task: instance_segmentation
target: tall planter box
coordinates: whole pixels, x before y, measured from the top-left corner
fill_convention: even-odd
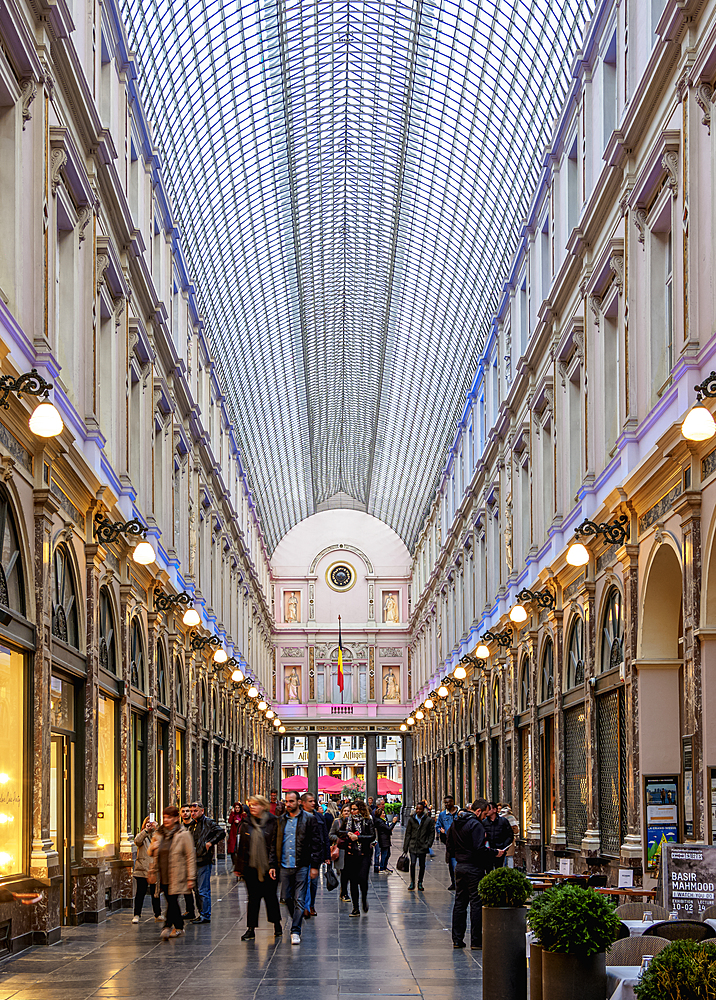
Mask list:
[[[526,921],[526,907],[487,907],[482,908],[483,925],[482,930],[483,1000],[527,1000]]]
[[[550,952],[543,949],[541,954],[542,964],[542,997],[546,1000],[605,1000],[607,991],[606,958],[605,952],[601,952],[589,957],[572,954]]]
[[[530,946],[529,974],[530,980],[530,1000],[543,1000],[542,983],[542,955],[543,949],[541,944],[537,942],[532,942]]]

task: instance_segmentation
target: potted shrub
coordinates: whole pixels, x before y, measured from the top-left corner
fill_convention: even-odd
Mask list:
[[[666,947],[653,958],[649,966],[643,973],[635,989],[638,1000],[709,1000],[716,995],[716,942],[703,941],[678,940]]]
[[[485,875],[479,884],[479,891],[482,902],[483,968],[483,1000],[526,1000],[527,992],[526,947],[526,903],[532,892],[531,884],[524,874],[512,868],[497,868]]]
[[[542,949],[542,996],[551,1000],[606,1000],[606,950],[616,939],[620,922],[612,902],[592,889],[569,884],[552,893],[537,918]]]
[[[554,893],[559,892],[563,885],[558,885],[539,894],[532,900],[527,915],[527,923],[537,939],[530,944],[529,974],[530,988],[530,1000],[543,1000],[542,987],[542,947],[540,930],[544,912],[549,905]]]

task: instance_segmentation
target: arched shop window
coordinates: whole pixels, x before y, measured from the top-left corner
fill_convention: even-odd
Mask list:
[[[180,660],[178,657],[175,661],[175,698],[176,710],[178,714],[183,715],[185,714],[184,705],[184,693],[183,682],[182,665]]]
[[[168,696],[166,660],[163,644],[160,641],[157,645],[157,695],[159,703],[164,706],[169,706]]]
[[[520,702],[520,712],[526,711],[529,707],[530,701],[530,662],[529,657],[525,656],[522,662],[522,668],[520,678],[519,692]]]
[[[145,662],[143,641],[141,627],[139,620],[136,616],[132,621],[130,632],[130,651],[131,685],[139,690],[145,691]]]
[[[583,685],[585,674],[583,636],[584,626],[582,617],[577,617],[570,630],[567,655],[568,659],[567,668],[567,688],[571,689]]]
[[[65,544],[61,544],[56,547],[53,559],[52,631],[53,635],[74,648],[79,649],[79,631],[76,589],[74,577],[71,566],[69,553]]]
[[[540,699],[542,702],[553,699],[554,694],[554,650],[552,638],[548,638],[545,643],[542,660],[541,683],[541,695]]]
[[[101,587],[99,597],[99,656],[100,666],[111,673],[116,674],[116,633],[110,593],[106,587]]]
[[[209,725],[208,721],[209,717],[209,712],[206,683],[202,680],[201,689],[201,708],[200,717],[203,728],[208,729]]]
[[[600,666],[603,672],[619,667],[623,661],[623,634],[622,611],[622,600],[620,592],[616,587],[612,587],[608,594],[603,617],[601,637],[602,637]]]
[[[487,725],[486,706],[486,685],[484,682],[481,684],[480,695],[479,718],[479,730],[481,731],[485,729]]]
[[[4,489],[0,489],[0,605],[10,609],[25,617],[25,597],[23,568],[20,554],[19,537],[8,496]]]
[[[492,684],[491,713],[491,723],[493,726],[499,724],[500,711],[500,698],[499,679],[495,677]]]

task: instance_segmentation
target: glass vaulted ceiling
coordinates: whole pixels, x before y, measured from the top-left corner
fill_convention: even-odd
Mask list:
[[[429,506],[455,430],[539,168],[538,156],[561,108],[592,0],[481,0],[477,2],[242,2],[227,0],[122,0],[130,37],[142,70],[141,85],[192,270],[270,548],[297,522],[342,493],[390,525],[411,545]]]

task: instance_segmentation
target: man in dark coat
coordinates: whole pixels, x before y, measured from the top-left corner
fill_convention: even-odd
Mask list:
[[[435,838],[435,820],[428,813],[425,802],[420,801],[417,805],[415,812],[408,821],[404,838],[403,852],[410,855],[410,873],[411,881],[408,887],[409,890],[415,890],[416,862],[418,865],[418,882],[417,887],[419,891],[424,891],[423,881],[425,869],[426,856]]]
[[[296,792],[291,791],[286,794],[286,810],[278,819],[276,826],[276,864],[280,867],[282,894],[292,918],[291,941],[292,945],[300,945],[301,927],[304,914],[304,904],[309,878],[317,876],[320,864],[324,861],[322,838],[315,815],[302,809]],[[274,869],[269,873],[272,878],[277,877],[278,871]]]
[[[478,887],[483,876],[494,867],[495,858],[504,856],[505,850],[495,851],[488,847],[485,829],[481,821],[488,811],[488,802],[481,798],[474,801],[469,809],[459,811],[454,819],[447,836],[447,845],[450,856],[456,858],[455,880],[456,890],[452,921],[453,948],[464,948],[468,903],[470,908],[471,936],[471,949],[480,949],[482,945],[482,904]]]
[[[223,829],[205,814],[203,804],[195,800],[190,807],[192,822],[189,829],[193,837],[196,854],[197,876],[197,899],[200,905],[201,912],[192,923],[209,923],[211,918],[211,878],[214,853],[214,846],[224,839],[225,833]]]
[[[312,793],[307,792],[301,795],[301,804],[304,811],[311,814],[315,817],[322,846],[322,861],[330,865],[330,851],[329,832],[324,821],[322,812],[318,812],[322,807],[316,804],[316,800]],[[311,916],[316,916],[315,903],[318,881],[318,875],[310,877],[304,904],[304,917],[309,920]]]
[[[514,829],[506,817],[499,815],[497,804],[490,801],[486,815],[482,819],[490,847],[497,850],[507,850],[514,841]],[[495,861],[495,867],[503,866],[505,862],[504,857]]]

